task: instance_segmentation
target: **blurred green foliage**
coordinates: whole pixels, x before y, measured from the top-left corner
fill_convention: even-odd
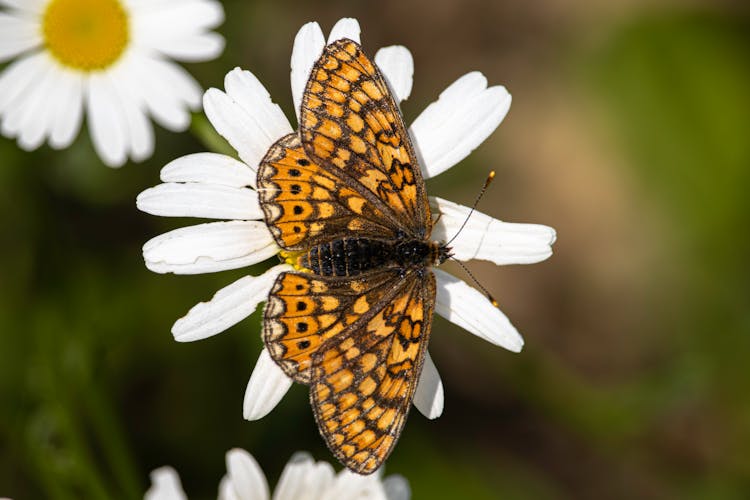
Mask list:
[[[577,285],[555,259],[529,272],[545,302],[530,306],[533,318],[520,316],[519,329],[533,339],[519,357],[491,349],[443,321],[435,322],[434,356],[445,382],[446,412],[438,421],[428,422],[414,411],[386,470],[409,478],[415,498],[747,498],[750,494],[750,379],[744,359],[750,350],[749,265],[750,187],[750,27],[746,11],[722,7],[690,12],[664,8],[658,15],[635,6],[592,46],[586,32],[597,22],[559,33],[530,6],[513,15],[526,20],[541,54],[508,70],[510,80],[530,74],[576,89],[604,114],[617,139],[608,154],[619,160],[601,169],[624,167],[637,184],[629,204],[648,202],[652,215],[670,229],[654,243],[662,260],[639,271],[650,287],[625,292],[646,297],[644,361],[614,381],[600,380],[533,336],[539,315],[564,318],[587,311],[585,343],[606,361],[619,355],[600,339],[595,325],[606,322],[608,313],[570,302],[567,292]],[[158,182],[158,168],[177,156],[217,146],[206,132],[205,119],[197,115],[192,135],[158,132],[156,156],[143,164],[110,171],[95,156],[85,133],[66,151],[21,152],[11,140],[0,139],[0,382],[0,494],[17,498],[139,498],[147,488],[149,471],[166,463],[176,467],[191,498],[212,498],[224,471],[223,454],[236,445],[256,455],[273,484],[295,450],[310,450],[318,459],[334,461],[317,435],[304,387],[294,387],[272,414],[257,423],[241,420],[242,393],[260,348],[258,313],[221,335],[193,344],[175,344],[169,332],[172,322],[221,287],[259,268],[199,276],[154,275],[144,268],[139,247],[152,236],[196,221],[159,219],[136,211],[135,194]],[[291,14],[289,5],[226,2],[228,21],[221,29],[229,45],[219,61],[189,67],[205,86],[220,86],[224,72],[238,64],[257,72],[290,117],[286,66],[294,30],[311,16],[312,6]],[[498,146],[504,124],[485,148],[427,187],[450,199],[452,186],[475,186],[479,181],[472,174],[490,158],[507,169],[508,161]],[[512,49],[471,5],[455,15],[469,27],[452,43],[483,47],[489,60]],[[342,14],[358,16],[367,39],[394,42],[387,15],[360,3],[344,10],[342,2],[321,7],[326,26]],[[415,52],[418,74],[407,116],[429,103],[429,92],[440,88],[418,63],[427,57]],[[430,25],[446,21],[428,12],[415,30],[398,33],[397,40],[424,49],[431,41]],[[474,68],[458,61],[445,61],[447,79]],[[542,223],[576,225],[552,212]],[[572,249],[584,266],[589,249]],[[545,66],[550,53],[564,63]]]

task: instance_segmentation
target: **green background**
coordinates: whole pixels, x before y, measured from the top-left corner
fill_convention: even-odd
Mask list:
[[[519,355],[493,347],[443,320],[435,322],[430,349],[445,384],[445,413],[431,422],[414,410],[385,471],[407,476],[415,498],[538,499],[663,498],[750,498],[750,307],[750,91],[750,23],[746,6],[712,1],[516,2],[391,0],[378,2],[224,2],[228,20],[220,28],[228,47],[218,60],[188,67],[204,87],[221,87],[224,73],[236,66],[254,71],[291,118],[288,67],[294,33],[305,21],[318,20],[326,32],[340,16],[358,17],[365,49],[372,55],[380,45],[405,44],[415,57],[414,91],[402,107],[408,123],[453,80],[469,70],[482,70],[492,84],[505,84],[515,99],[510,113],[498,130],[467,160],[428,183],[428,192],[469,205],[491,168],[499,174],[479,209],[505,221],[546,223],[559,231],[554,256],[540,265],[499,267],[484,263],[469,264],[527,340]],[[155,156],[143,163],[110,170],[95,156],[86,132],[66,151],[23,152],[9,139],[0,140],[0,494],[16,498],[139,498],[148,487],[150,470],[168,463],[177,468],[190,498],[214,498],[228,449],[241,446],[256,456],[273,485],[291,454],[307,449],[319,460],[335,461],[318,437],[304,387],[296,385],[270,415],[256,423],[242,420],[243,391],[261,346],[257,313],[221,335],[189,344],[176,344],[169,331],[173,321],[238,277],[261,272],[270,262],[250,269],[195,276],[156,275],[144,268],[140,247],[153,236],[197,221],[154,217],[135,210],[136,193],[158,183],[158,170],[172,158],[207,149],[205,134],[158,131]]]

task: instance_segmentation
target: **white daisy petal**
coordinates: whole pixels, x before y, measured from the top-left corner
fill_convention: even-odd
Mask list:
[[[228,186],[194,183],[165,183],[146,190],[139,194],[137,198],[137,206],[140,210],[154,215],[180,217],[194,217],[220,219],[258,220],[263,218],[256,191],[246,188],[237,188]]]
[[[405,100],[409,97],[412,89],[414,66],[411,52],[405,47],[397,45],[379,49],[375,56],[375,62],[387,80],[397,102]]]
[[[81,126],[83,115],[84,83],[83,76],[71,71],[61,71],[59,83],[60,102],[58,106],[50,134],[49,140],[51,147],[58,149],[67,148],[77,136]]]
[[[433,269],[437,279],[437,294],[435,312],[471,333],[489,342],[515,352],[520,352],[523,345],[523,339],[505,315],[488,300],[486,296],[463,281],[439,269]]]
[[[30,151],[39,147],[44,140],[47,131],[51,129],[54,119],[54,107],[59,96],[57,85],[58,69],[49,61],[47,71],[30,90],[22,108],[8,111],[6,120],[3,124],[3,133],[7,135],[18,134],[18,144],[22,149]]]
[[[143,253],[146,266],[151,270],[158,273],[195,274],[213,272],[244,267],[260,262],[278,253],[279,249],[263,221],[230,221],[209,223],[177,229],[151,239],[143,246]]]
[[[132,90],[138,85],[138,81],[127,70],[127,65],[113,71],[111,81],[119,100],[122,104],[122,111],[128,131],[128,148],[130,155],[134,161],[143,161],[152,155],[154,147],[154,133],[153,128],[144,111],[141,107],[137,93]]]
[[[181,131],[186,129],[191,119],[189,109],[198,109],[201,101],[201,89],[197,82],[183,69],[175,64],[158,58],[141,54],[133,54],[132,59],[127,62],[131,70],[131,79],[140,82],[139,86],[130,86],[134,92],[138,92],[138,96],[144,103],[156,122],[171,131]]]
[[[335,478],[333,467],[325,462],[315,462],[308,453],[298,452],[293,456],[284,469],[280,478],[273,496],[273,500],[297,500],[301,498],[335,500],[328,489],[333,485]]]
[[[127,144],[127,126],[121,106],[113,86],[110,81],[108,73],[95,73],[90,76],[88,83],[87,101],[86,105],[89,130],[95,149],[104,163],[111,167],[118,167],[124,164],[126,160]]]
[[[295,112],[299,121],[300,108],[304,91],[313,66],[322,53],[325,45],[325,39],[322,31],[317,22],[310,22],[302,26],[295,37],[291,60],[291,90]]]
[[[410,500],[411,496],[411,490],[408,481],[402,475],[392,475],[387,477],[383,481],[383,486],[388,500]]]
[[[182,488],[179,476],[175,470],[171,467],[162,467],[153,471],[150,475],[152,484],[148,491],[144,495],[144,500],[187,500],[187,497]]]
[[[552,245],[556,238],[556,232],[548,226],[533,224],[505,223],[475,210],[471,215],[459,235],[450,245],[455,258],[464,261],[472,259],[487,260],[499,265],[508,264],[528,264],[543,261],[552,255]],[[471,211],[470,207],[463,206],[437,197],[429,197],[434,213],[441,213],[440,218],[433,231],[433,238],[439,241],[448,241],[456,235]]]
[[[163,2],[154,6],[154,2],[144,8],[135,10],[141,13],[133,18],[134,38],[143,46],[157,50],[175,59],[186,61],[200,61],[214,58],[220,54],[224,44],[223,37],[215,33],[205,33],[206,30],[219,26],[224,20],[224,10],[219,2],[200,0],[185,0],[178,2]]]
[[[243,416],[246,420],[253,421],[263,418],[275,408],[292,385],[292,381],[271,358],[267,350],[263,348],[254,368],[246,388],[243,403]],[[266,295],[271,290],[269,285]]]
[[[25,13],[38,14],[46,4],[49,0],[1,0],[0,4],[17,10]]]
[[[227,477],[232,489],[236,496],[231,497],[240,500],[269,500],[269,487],[264,474],[254,457],[244,450],[235,448],[229,451],[226,456]]]
[[[208,90],[204,95],[204,109],[207,116],[219,134],[223,136],[238,152],[241,159],[255,171],[270,146],[282,136],[292,132],[291,127],[278,109],[277,105],[273,104],[262,85],[254,86],[256,80],[246,72],[239,72],[233,77],[228,76],[233,95],[237,97],[239,102],[229,95],[214,88]],[[262,118],[271,116],[276,119],[269,123],[262,123]],[[250,115],[246,110],[252,110]]]
[[[360,26],[357,20],[353,18],[343,18],[338,20],[331,30],[328,38],[327,45],[341,39],[350,39],[360,44],[360,33],[361,31]]]
[[[172,40],[166,40],[160,43],[158,47],[159,51],[173,59],[186,62],[199,62],[213,59],[219,56],[223,51],[225,47],[225,38],[217,33],[209,32]]]
[[[25,100],[25,96],[29,89],[36,85],[40,77],[48,68],[48,59],[45,53],[39,53],[29,56],[20,58],[7,66],[0,76],[0,113],[4,113],[14,106],[20,100]]]
[[[499,125],[509,110],[511,102],[511,96],[503,86],[487,87],[487,80],[480,72],[473,72],[462,76],[441,93],[438,100],[429,105],[419,116],[410,127],[410,132],[420,156],[424,177],[428,178],[436,176],[461,161],[487,138]]]
[[[0,12],[0,63],[8,60],[20,54],[40,45],[42,41],[39,35],[39,28],[38,23],[26,16],[13,15],[4,12]]]
[[[292,132],[292,127],[279,105],[273,102],[269,93],[255,75],[248,71],[243,71],[236,67],[225,76],[225,87],[226,93],[247,115],[252,121],[257,131],[248,132],[252,134],[257,144],[256,148],[264,150],[263,155],[270,146],[280,138]]]
[[[429,419],[435,419],[441,415],[444,407],[444,398],[443,385],[438,372],[428,352],[426,352],[423,366],[413,400],[413,404],[423,415]]]
[[[286,265],[278,265],[273,267],[260,276],[246,276],[219,290],[210,301],[197,304],[182,318],[175,322],[172,328],[172,334],[177,342],[187,342],[204,339],[222,332],[243,320],[255,311],[260,303],[266,300],[269,292],[279,274],[293,269]]]
[[[384,491],[380,482],[380,473],[364,476],[353,472],[345,468],[337,474],[333,485],[327,493],[327,498],[344,500],[345,499],[387,500]]]
[[[160,175],[161,180],[165,182],[179,182],[202,183],[236,187],[255,186],[256,177],[254,172],[245,164],[225,155],[214,153],[196,153],[180,157],[172,161],[162,168]]]

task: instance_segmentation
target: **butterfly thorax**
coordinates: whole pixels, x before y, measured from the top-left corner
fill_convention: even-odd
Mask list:
[[[388,267],[406,269],[416,267],[424,267],[441,264],[449,257],[449,248],[437,242],[406,238],[393,241],[367,238],[342,238],[315,246],[299,256],[298,265],[322,276],[340,276],[351,277],[373,269]]]

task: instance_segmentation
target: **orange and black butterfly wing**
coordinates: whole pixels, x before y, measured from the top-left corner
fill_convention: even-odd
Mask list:
[[[357,190],[391,221],[390,226],[400,230],[409,236],[421,239],[428,237],[433,227],[423,179],[410,139],[399,110],[381,73],[353,40],[341,39],[327,46],[313,68],[304,93],[300,116],[300,133],[304,147],[310,158],[340,176],[352,179],[349,186]]]
[[[394,292],[393,288],[398,278],[398,270],[382,270],[366,273],[354,278],[325,277],[307,273],[289,272],[280,274],[273,285],[264,311],[263,330],[263,340],[272,357],[287,375],[297,382],[308,384],[313,380],[312,361],[314,355],[327,340],[338,336],[347,335],[354,325],[366,320],[377,312],[371,305],[385,303]]]
[[[361,474],[369,474],[378,469],[390,454],[401,433],[407,417],[421,371],[430,332],[436,291],[434,275],[428,271],[422,279],[415,272],[394,283],[395,292],[386,301],[370,304],[372,313],[338,335],[327,341],[313,354],[310,397],[318,427],[328,446],[337,458],[350,469]]]
[[[356,189],[351,187],[351,179],[324,166],[309,157],[303,148],[298,133],[293,133],[282,138],[271,147],[260,164],[257,177],[257,189],[266,224],[280,247],[291,251],[305,250],[317,244],[356,233],[360,236],[385,239],[393,239],[397,231],[383,213]]]

